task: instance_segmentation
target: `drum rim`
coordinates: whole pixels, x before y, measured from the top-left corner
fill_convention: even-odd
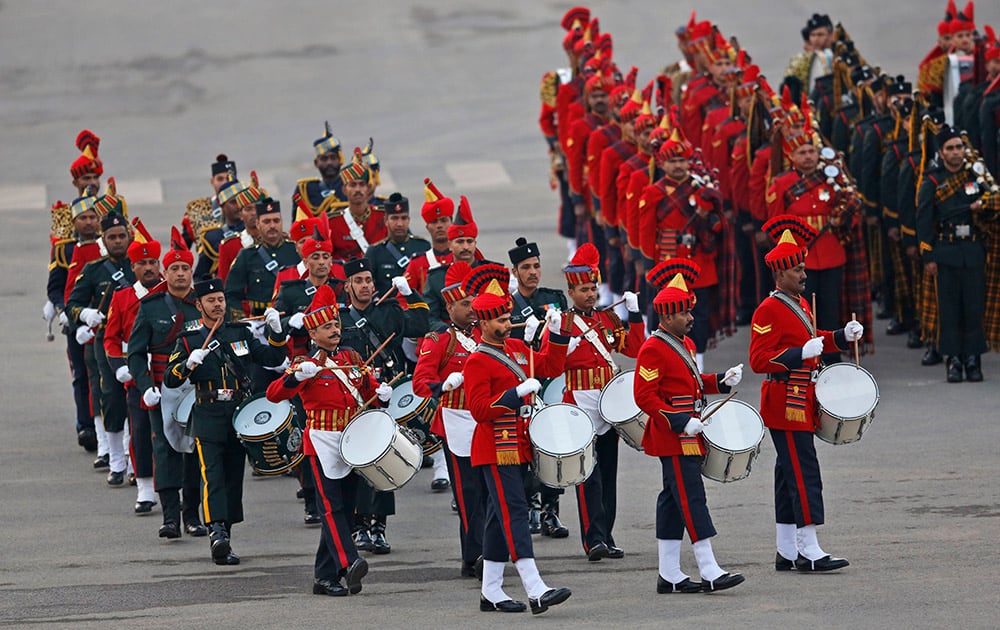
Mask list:
[[[818,410],[826,413],[832,417],[845,421],[858,420],[864,417],[871,417],[880,400],[880,391],[878,383],[873,374],[860,365],[856,365],[851,363],[842,362],[826,366],[821,370],[817,376],[816,389],[818,389],[820,379],[824,373],[828,371],[841,370],[845,368],[853,368],[866,374],[869,378],[874,387],[874,401],[869,409],[862,414],[849,417],[843,417],[837,414],[832,413],[823,406],[819,399],[818,390],[816,395],[816,399]]]
[[[264,441],[280,433],[296,414],[295,406],[288,400],[284,400],[275,402],[266,399],[266,394],[262,392],[253,395],[240,403],[234,411],[231,423],[236,434],[242,439],[255,442]],[[236,426],[236,421],[242,411],[248,406],[261,398],[265,399],[267,403],[274,405],[282,406],[287,405],[289,410],[287,417],[281,423],[278,427],[267,434],[261,435],[243,435]]]
[[[400,436],[399,425],[385,409],[368,409],[354,416],[344,429],[343,434],[341,438],[340,449],[341,456],[345,463],[354,468],[365,468],[371,466],[385,455],[392,447],[396,439]],[[380,454],[367,463],[361,464],[354,464],[345,456],[344,449],[348,431],[355,422],[355,420],[366,414],[383,414],[391,420],[394,428],[392,434],[392,438]]]
[[[177,413],[182,406],[189,397],[191,398],[191,408],[187,414],[190,418],[191,413],[193,413],[193,407],[196,400],[196,391],[193,387],[189,392],[182,397],[175,408],[172,410],[171,417],[174,422],[186,427],[188,424],[188,420],[182,421],[177,417]]]
[[[725,404],[738,403],[752,410],[760,421],[760,435],[755,446],[737,451],[730,449],[724,448],[712,441],[703,430],[702,434],[705,442],[719,451],[735,454],[747,452],[756,449],[763,440],[766,433],[766,427],[760,414],[754,406],[744,401],[734,398]],[[724,399],[713,401],[702,409],[702,415],[707,414],[710,409],[722,403]]]
[[[547,410],[554,409],[561,406],[569,407],[578,410],[590,426],[591,432],[591,438],[588,443],[583,445],[574,452],[583,452],[596,441],[596,432],[593,428],[593,423],[586,411],[578,406],[571,403],[554,403],[546,406],[534,412],[529,420],[526,424],[529,440],[532,447],[550,455],[556,455],[536,444],[531,434],[530,426],[536,417]]]
[[[637,410],[636,414],[624,420],[613,420],[604,414],[604,409],[603,402],[605,398],[605,394],[610,386],[618,380],[624,381],[630,374],[634,385],[634,376],[635,370],[624,370],[613,376],[605,385],[602,389],[598,401],[598,411],[604,421],[613,426],[624,425],[635,421],[644,415],[648,420],[648,414],[645,412],[635,403],[633,394],[632,402],[635,406]]]

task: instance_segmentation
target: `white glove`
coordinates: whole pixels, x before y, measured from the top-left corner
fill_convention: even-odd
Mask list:
[[[391,282],[396,288],[400,294],[405,297],[412,294],[412,290],[408,282],[405,277],[401,276],[397,276],[392,278]]]
[[[820,337],[813,337],[802,346],[802,360],[813,358],[822,354],[823,346],[823,339]]]
[[[68,325],[68,317],[65,312],[66,311],[61,311],[58,316],[57,320],[57,324],[64,327]]]
[[[626,291],[623,295],[624,301],[626,308],[630,313],[639,313],[638,295],[630,291]]]
[[[54,306],[50,301],[46,301],[42,309],[42,317],[46,322],[50,322],[56,315],[56,310]]]
[[[516,386],[516,393],[520,398],[538,392],[541,388],[541,384],[536,378],[529,378]]]
[[[297,329],[301,329],[303,325],[304,313],[298,312],[289,317],[288,323],[291,328]]]
[[[381,402],[386,402],[390,400],[393,390],[392,386],[385,383],[380,383],[376,389],[375,392]]]
[[[88,326],[82,325],[77,328],[76,333],[76,339],[79,344],[83,345],[90,341],[94,338],[95,334],[93,330]]]
[[[279,312],[272,307],[270,307],[264,311],[264,320],[274,333],[280,334],[282,331]]]
[[[579,346],[581,342],[581,337],[571,337],[567,349],[567,356],[573,353]]]
[[[737,385],[741,382],[742,378],[743,365],[742,363],[727,369],[726,375],[722,382],[729,387],[733,387]]]
[[[294,374],[296,379],[301,382],[314,378],[319,372],[319,367],[317,364],[310,361],[305,361],[299,364],[298,369]]]
[[[156,406],[159,404],[161,397],[160,391],[155,387],[150,386],[143,394],[142,400],[145,405],[151,408]]]
[[[534,339],[536,333],[541,321],[532,314],[525,319],[525,332],[524,339],[528,342]]]
[[[451,391],[461,387],[464,382],[464,375],[460,372],[453,372],[448,375],[443,384],[442,389],[445,391]]]
[[[290,361],[286,356],[280,365],[274,366],[261,366],[266,370],[278,373],[283,373],[290,365]]]
[[[550,334],[560,334],[562,322],[562,312],[555,308],[549,308],[545,314],[545,318]]]
[[[91,328],[99,326],[104,320],[105,316],[96,309],[92,308],[85,308],[80,311],[79,320]]]
[[[704,430],[705,426],[699,419],[691,417],[688,421],[684,429],[684,433],[691,436],[696,435]]]
[[[186,363],[187,368],[191,370],[195,369],[195,367],[202,364],[209,351],[206,349],[197,348],[199,349],[192,350]]]
[[[864,326],[859,322],[853,319],[847,323],[844,329],[845,337],[848,342],[853,342],[862,338],[864,334]]]
[[[249,328],[253,337],[261,343],[265,345],[269,343],[264,333],[264,329],[266,325],[264,321],[259,320],[255,320],[248,323]]]
[[[123,384],[129,382],[132,378],[127,365],[123,365],[116,370],[115,376],[117,381]]]

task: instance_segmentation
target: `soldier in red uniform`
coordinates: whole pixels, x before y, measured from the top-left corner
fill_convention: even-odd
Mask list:
[[[567,280],[569,298],[573,305],[564,316],[564,327],[578,335],[571,339],[566,361],[566,390],[563,401],[578,406],[586,412],[594,425],[597,436],[595,445],[596,461],[594,470],[586,481],[576,487],[583,548],[590,561],[597,561],[606,558],[624,558],[624,551],[616,546],[612,532],[617,508],[618,433],[601,417],[599,405],[601,390],[619,370],[611,354],[615,351],[632,358],[636,356],[645,337],[643,322],[636,293],[625,291],[624,298],[629,317],[627,327],[611,310],[596,310],[598,295],[597,286],[601,280],[598,264],[598,252],[590,243],[579,248],[570,264],[563,270]]]
[[[510,338],[511,298],[506,294],[509,273],[501,265],[485,264],[476,268],[465,281],[465,293],[478,293],[472,304],[482,336],[482,341],[466,362],[463,372],[467,405],[477,423],[472,439],[471,462],[482,472],[488,492],[488,500],[483,542],[484,563],[480,607],[481,611],[523,612],[527,607],[521,602],[513,601],[502,589],[504,564],[509,559],[513,561],[528,595],[532,614],[538,614],[566,600],[572,594],[568,588],[549,588],[542,579],[535,564],[533,548],[528,526],[528,506],[524,490],[524,479],[532,454],[527,432],[527,421],[533,407],[531,401],[542,386],[535,377],[554,377],[563,372],[568,335],[562,328],[562,316],[554,309],[548,310],[546,319],[551,335],[542,350],[534,353],[521,341]]]
[[[343,459],[340,452],[342,432],[367,399],[376,395],[383,404],[391,398],[392,387],[377,382],[370,371],[359,369],[364,360],[355,350],[340,348],[340,328],[339,309],[333,289],[323,284],[315,294],[308,313],[304,317],[304,325],[318,350],[311,356],[299,356],[282,377],[272,382],[267,389],[267,399],[276,402],[300,396],[306,415],[306,427],[303,438],[303,451],[307,458],[322,509],[322,531],[315,562],[313,594],[339,596],[358,593],[362,590],[361,580],[368,572],[367,560],[359,557],[351,536],[351,524],[359,477]]]
[[[681,121],[685,136],[696,146],[704,146],[702,142],[703,129],[708,112],[725,105],[725,99],[721,90],[725,88],[727,83],[726,74],[732,68],[735,57],[732,47],[716,29],[709,35],[699,38],[698,43],[694,44],[704,68],[704,80],[689,83],[682,99],[681,110]]]
[[[742,366],[733,367],[724,374],[703,374],[694,361],[695,345],[685,334],[691,329],[695,299],[679,271],[656,296],[652,304],[659,319],[658,329],[642,345],[637,359],[634,392],[636,404],[649,415],[642,443],[645,454],[659,458],[662,469],[663,488],[656,501],[656,535],[659,555],[657,593],[678,593],[711,592],[735,587],[744,581],[742,574],[726,572],[718,565],[709,539],[716,534],[708,509],[700,467],[705,450],[701,433],[705,427],[699,418],[707,394],[727,392],[741,380]],[[680,569],[680,548],[685,528],[692,543],[701,578],[700,583],[692,580]]]
[[[342,169],[340,175],[348,205],[335,211],[329,215],[329,225],[330,237],[333,243],[333,257],[342,260],[351,260],[355,258],[363,257],[369,245],[385,239],[387,235],[383,210],[370,204],[371,192],[370,182],[372,174],[360,149],[356,147],[353,162]]]
[[[454,201],[441,193],[429,178],[425,178],[425,202],[421,209],[421,214],[431,238],[431,248],[422,255],[414,258],[408,264],[404,274],[413,290],[423,293],[429,272],[443,265],[450,264],[453,259],[448,236],[448,229],[451,225],[455,207]]]
[[[591,133],[609,121],[609,95],[615,86],[613,78],[607,75],[599,73],[589,78],[585,84],[583,97],[586,105],[586,114],[573,123],[566,142],[566,155],[569,173],[570,198],[572,202],[577,223],[577,244],[590,241],[595,237],[591,233],[591,214],[594,210],[590,183],[586,166],[587,146]]]
[[[849,566],[848,560],[829,556],[819,546],[815,527],[825,521],[819,464],[812,435],[819,423],[814,378],[821,365],[820,354],[848,349],[849,343],[861,338],[865,328],[854,319],[838,331],[814,329],[811,309],[803,294],[806,289],[806,258],[813,253],[807,246],[816,238],[817,231],[802,219],[791,215],[779,215],[763,226],[769,234],[779,234],[778,243],[764,258],[774,274],[776,290],[760,304],[753,315],[749,357],[752,371],[768,375],[761,388],[761,415],[770,432],[777,455],[775,469],[776,571],[829,571]]]

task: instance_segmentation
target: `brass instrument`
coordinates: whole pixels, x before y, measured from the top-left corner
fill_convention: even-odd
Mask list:
[[[837,204],[831,213],[830,229],[836,231],[838,237],[843,244],[851,239],[851,217],[846,215],[849,195],[857,194],[856,182],[845,166],[843,154],[828,146],[824,146],[820,151],[819,167],[827,179],[827,183],[831,185],[837,197]]]
[[[985,163],[978,151],[970,141],[966,132],[962,131],[960,135],[965,147],[965,159],[964,168],[972,171],[975,176],[975,180],[979,186],[992,194],[996,194],[1000,193],[1000,189],[994,177],[986,167]]]

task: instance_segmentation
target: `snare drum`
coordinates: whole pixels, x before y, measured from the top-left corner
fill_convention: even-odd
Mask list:
[[[820,428],[815,432],[819,438],[834,445],[850,443],[861,439],[863,432],[873,419],[875,409],[879,400],[879,390],[874,377],[865,369],[849,363],[837,363],[826,367],[818,375],[815,390],[819,408]]]
[[[233,426],[248,456],[252,469],[263,475],[279,475],[289,470],[302,460],[302,430],[293,424],[293,419],[296,412],[290,401],[273,402],[266,400],[264,392],[252,396],[237,407],[233,420]]]
[[[442,448],[442,441],[440,437],[431,433],[430,429],[434,414],[438,403],[437,399],[420,397],[413,393],[412,378],[408,377],[393,386],[392,394],[386,410],[398,423],[405,426],[415,435],[422,447],[424,455],[430,455]]]
[[[595,465],[595,433],[591,419],[585,411],[574,405],[561,403],[546,406],[533,415],[527,427],[534,454],[534,471],[541,482],[550,487],[557,488],[570,487],[584,482],[591,474]]]
[[[759,453],[765,430],[761,417],[754,407],[742,401],[730,399],[726,404],[709,418],[702,434],[706,447],[706,456],[702,464],[702,474],[707,478],[724,483],[741,480],[750,475],[752,465]],[[723,403],[719,400],[707,405],[702,414],[703,417]]]
[[[173,411],[173,421],[184,427],[187,427],[196,398],[196,392],[193,387],[186,395],[182,397],[176,408]]]
[[[565,373],[558,376],[545,382],[538,396],[545,405],[549,405],[558,404],[563,402],[566,390]]]
[[[358,414],[344,429],[340,447],[342,459],[378,491],[392,491],[400,488],[414,477],[422,465],[423,455],[420,443],[412,431],[397,423],[391,415],[383,410],[370,410]]]
[[[633,391],[634,371],[630,370],[619,373],[602,388],[599,403],[599,410],[604,420],[614,428],[628,445],[639,451],[643,451],[642,442],[648,415],[639,408],[635,401]]]

